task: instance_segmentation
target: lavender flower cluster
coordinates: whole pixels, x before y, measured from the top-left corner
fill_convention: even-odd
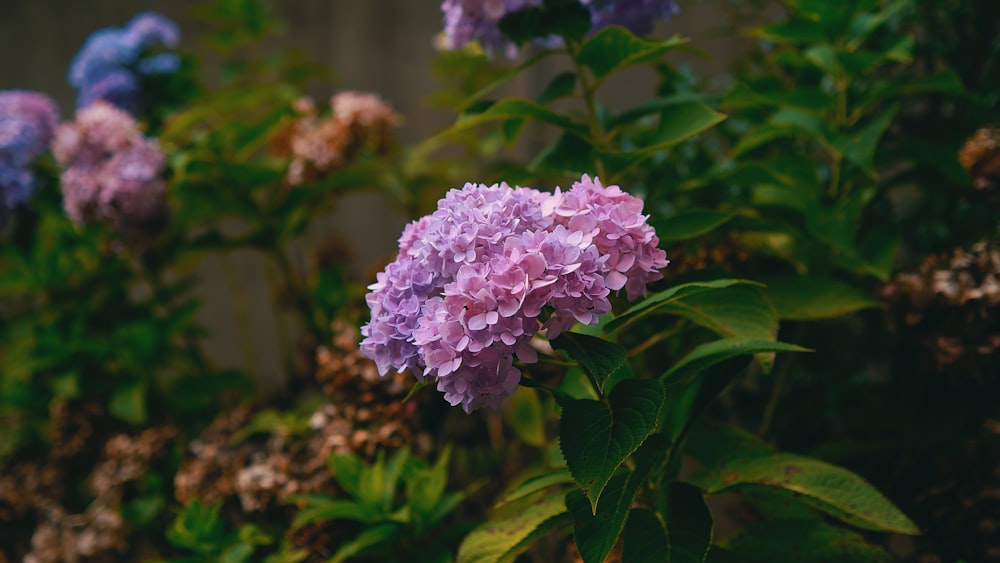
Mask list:
[[[69,83],[78,89],[77,108],[83,108],[98,100],[103,100],[134,115],[138,112],[140,101],[140,81],[143,76],[176,72],[180,64],[179,55],[169,52],[154,52],[155,49],[176,47],[180,36],[178,28],[173,22],[154,12],[145,12],[136,16],[123,28],[105,28],[91,34],[73,60],[68,75]]]
[[[121,231],[132,233],[140,233],[152,231],[160,224],[166,213],[165,155],[156,140],[145,138],[130,115],[103,101],[98,101],[77,111],[75,121],[59,126],[53,145],[53,150],[57,160],[64,169],[61,175],[64,207],[68,216],[79,224],[102,221],[108,221]]]
[[[441,7],[444,17],[443,46],[448,49],[457,49],[475,40],[489,56],[502,52],[509,58],[514,58],[518,51],[516,46],[504,36],[499,27],[500,20],[507,14],[542,4],[542,0],[443,0]],[[591,14],[592,32],[609,25],[622,25],[637,34],[647,34],[651,32],[656,21],[667,20],[680,10],[675,0],[579,0]],[[543,44],[551,46],[551,41],[545,40]]]
[[[530,341],[542,329],[550,339],[578,323],[593,324],[610,309],[609,292],[624,288],[631,300],[645,293],[646,284],[662,277],[659,269],[667,265],[665,252],[657,247],[659,241],[642,211],[643,202],[614,186],[607,187],[585,175],[567,192],[544,193],[530,188],[475,184],[449,191],[434,213],[408,225],[401,236],[398,258],[379,274],[366,297],[372,320],[362,328],[361,352],[375,361],[382,376],[392,369],[412,372],[419,380],[433,379],[450,405],[461,405],[466,412],[486,406],[495,408],[520,382],[520,370],[513,365],[515,356],[527,364],[538,360]]]
[[[58,123],[58,112],[52,100],[44,94],[29,91],[12,90],[0,92],[0,227],[5,223],[7,217],[17,205],[28,199],[36,187],[37,180],[30,167],[36,157],[47,150]]]

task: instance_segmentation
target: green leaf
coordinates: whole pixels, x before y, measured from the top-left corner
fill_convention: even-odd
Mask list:
[[[654,465],[664,458],[668,443],[661,435],[651,435],[634,454],[633,459],[635,467],[630,471],[625,470],[617,472],[608,483],[606,491],[594,509],[582,490],[571,491],[566,498],[566,506],[572,516],[574,524],[574,538],[584,563],[602,563],[617,541],[639,488],[646,479]]]
[[[368,523],[373,521],[378,516],[378,512],[353,500],[341,500],[317,495],[306,497],[293,497],[294,501],[304,503],[303,507],[295,516],[291,525],[292,531],[314,523],[333,520],[347,520]]]
[[[844,69],[837,57],[835,51],[831,45],[827,44],[819,44],[809,48],[805,52],[805,59],[814,65],[829,76],[835,79],[842,77],[845,73]]]
[[[677,104],[669,111],[663,112],[652,144],[639,149],[620,151],[603,151],[597,154],[604,160],[622,170],[636,165],[649,158],[663,153],[679,143],[700,133],[725,120],[727,116],[714,110],[700,102],[686,102]]]
[[[429,519],[441,504],[446,490],[448,475],[448,464],[450,459],[451,451],[450,445],[442,451],[433,467],[415,470],[405,478],[408,503],[413,513],[412,517],[426,525],[432,524]]]
[[[526,7],[508,13],[502,17],[498,23],[500,30],[513,41],[519,44],[536,39],[558,36],[574,41],[582,39],[591,28],[590,12],[576,0],[545,0],[542,5]]]
[[[762,285],[753,281],[737,279],[722,279],[700,282],[693,282],[677,285],[652,295],[641,302],[633,306],[624,313],[606,324],[604,331],[609,334],[618,330],[648,315],[656,312],[660,307],[684,297],[703,292],[716,290],[742,284],[755,285]]]
[[[577,134],[569,133],[564,133],[551,145],[545,149],[529,164],[528,169],[533,172],[544,171],[551,171],[555,173],[567,172],[573,175],[577,175],[590,172],[594,166],[595,159],[591,145]]]
[[[518,387],[508,400],[505,408],[506,412],[505,419],[514,430],[520,440],[529,445],[542,448],[548,445],[548,440],[546,434],[546,425],[547,421],[546,412],[537,393],[533,390],[523,387]]]
[[[824,27],[813,21],[797,19],[765,26],[756,30],[755,35],[760,38],[776,42],[797,44],[802,43],[811,44],[818,43],[828,40]]]
[[[574,479],[595,509],[605,487],[619,465],[640,446],[655,428],[662,403],[664,399],[662,386],[657,380],[624,380],[614,388],[606,399],[601,401],[581,399],[571,401],[564,405],[560,425],[560,446],[568,467]]]
[[[859,476],[845,469],[814,459],[792,454],[774,452],[764,442],[742,431],[728,431],[730,436],[728,447],[710,427],[707,432],[699,432],[699,438],[692,437],[687,452],[705,464],[706,470],[691,476],[686,480],[710,494],[742,489],[753,490],[768,489],[793,495],[801,501],[849,524],[863,529],[914,535],[919,533],[918,527],[876,489]],[[699,451],[709,451],[708,457],[699,455]],[[710,442],[706,450],[704,442]]]
[[[620,345],[603,339],[583,334],[571,332],[564,332],[550,343],[555,350],[561,350],[578,363],[588,376],[598,392],[599,396],[603,396],[605,392],[605,384],[615,373],[627,368],[627,351]]]
[[[386,523],[366,528],[352,539],[341,545],[329,562],[334,563],[341,563],[351,557],[362,553],[374,546],[384,546],[392,544],[400,538],[400,526],[392,523]]]
[[[840,317],[860,310],[877,307],[878,303],[866,293],[855,287],[833,279],[807,276],[790,276],[766,280],[766,291],[780,319],[785,320],[814,320]]]
[[[806,352],[808,349],[792,344],[768,340],[758,340],[742,338],[725,338],[700,345],[672,367],[661,377],[665,383],[683,382],[690,381],[699,373],[714,365],[735,357],[748,354],[756,354],[766,352]]]
[[[685,211],[671,217],[650,221],[656,232],[662,246],[667,243],[693,239],[708,233],[727,223],[735,216],[730,213],[712,210],[693,209]]]
[[[898,106],[892,106],[881,113],[855,135],[835,139],[833,143],[834,148],[848,160],[861,168],[871,176],[875,175],[873,160],[879,141],[891,123],[898,109]]]
[[[669,562],[674,563],[701,563],[705,560],[712,542],[714,527],[713,519],[705,502],[702,493],[698,488],[682,482],[671,482],[667,491],[666,529],[669,537]]]
[[[742,285],[682,297],[664,306],[661,312],[684,317],[724,337],[738,337],[761,340],[775,340],[778,327],[777,314],[760,287]]]
[[[868,265],[868,271],[883,281],[888,281],[891,277],[895,264],[897,252],[902,242],[902,232],[898,228],[891,225],[880,225],[865,235],[859,244],[859,252]]]
[[[435,136],[445,136],[467,130],[473,127],[487,123],[517,119],[531,119],[552,125],[581,136],[586,135],[586,126],[576,122],[533,101],[519,98],[506,98],[496,102],[480,112],[472,114],[463,114],[452,126]]]
[[[556,75],[548,84],[538,98],[538,103],[545,105],[562,98],[573,95],[576,87],[576,73],[567,71]]]
[[[688,434],[708,407],[747,366],[750,362],[749,356],[739,356],[715,365],[707,369],[696,380],[689,382],[678,382],[665,385],[665,402],[661,412],[660,431],[674,444],[683,444]]]
[[[846,561],[861,561],[874,563],[889,562],[895,559],[879,547],[868,543],[862,535],[856,532],[828,525],[820,521],[804,520],[765,520],[753,523],[722,543],[734,554],[734,559],[748,563],[769,563],[777,561],[807,561],[819,563],[840,563]]]
[[[545,489],[555,486],[574,482],[572,476],[568,469],[563,468],[550,472],[535,476],[527,479],[502,499],[501,503],[507,503],[515,501]]]
[[[146,385],[142,383],[137,383],[121,387],[115,390],[110,397],[108,407],[110,413],[120,419],[132,424],[143,424],[147,421]]]
[[[623,534],[623,547],[621,559],[622,563],[662,563],[669,560],[670,547],[666,529],[663,522],[655,512],[646,508],[634,508],[629,511]]]
[[[637,37],[624,27],[618,26],[608,26],[601,30],[582,44],[577,55],[577,61],[591,69],[598,82],[613,73],[626,67],[655,60],[676,47],[684,44],[688,41],[677,36],[665,40],[644,39]]]
[[[661,309],[662,313],[680,316],[708,329],[723,337],[735,337],[759,340],[776,340],[778,328],[778,315],[760,287],[750,286],[734,286],[716,291],[687,296],[666,305]],[[765,370],[769,370],[773,360],[773,353],[761,353],[756,357]]]
[[[360,498],[360,482],[361,476],[365,469],[364,463],[356,456],[352,454],[341,454],[333,453],[328,460],[328,465],[334,478],[343,490],[355,498]]]
[[[457,556],[457,563],[490,563],[510,562],[531,545],[528,540],[535,539],[565,521],[566,508],[562,498],[546,498],[499,520],[488,521],[478,526],[466,536],[459,548]]]

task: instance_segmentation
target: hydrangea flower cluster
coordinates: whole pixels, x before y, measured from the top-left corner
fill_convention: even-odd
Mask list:
[[[98,100],[103,100],[134,115],[139,111],[141,78],[148,75],[174,72],[179,68],[180,60],[177,54],[169,52],[155,52],[156,49],[177,47],[180,35],[178,28],[173,22],[154,12],[145,12],[136,16],[123,28],[105,28],[91,34],[73,60],[68,75],[69,83],[78,89],[77,108],[83,108]]]
[[[639,35],[651,33],[656,21],[666,21],[679,12],[679,7],[675,0],[579,0],[591,11],[591,21],[595,30],[610,25],[620,25]]]
[[[320,117],[313,101],[308,98],[299,99],[294,107],[301,116],[276,138],[272,146],[275,153],[291,158],[286,178],[289,184],[298,185],[321,176],[325,172],[348,163],[364,150],[384,152],[392,142],[391,130],[397,120],[394,110],[377,95],[363,92],[346,91],[335,94],[330,100],[331,116]]]
[[[542,4],[542,0],[443,0],[441,7],[444,17],[443,46],[448,49],[456,49],[476,40],[489,57],[502,52],[509,58],[514,58],[518,52],[516,45],[509,41],[499,29],[499,22],[507,14]],[[656,21],[668,19],[680,10],[675,0],[579,0],[591,14],[592,32],[609,25],[622,25],[637,34],[648,34]],[[544,41],[547,46],[552,41]]]
[[[399,240],[399,255],[377,278],[366,297],[372,320],[362,328],[361,352],[375,361],[382,376],[392,370],[412,372],[419,380],[434,380],[447,401],[469,412],[484,406],[494,408],[517,387],[521,377],[513,358],[530,363],[538,360],[530,341],[541,329],[552,339],[578,322],[591,325],[611,309],[609,291],[625,288],[631,300],[644,293],[646,284],[662,277],[658,270],[667,264],[665,252],[657,247],[659,241],[642,210],[643,202],[613,186],[603,187],[598,179],[584,176],[568,191],[549,194],[529,188],[474,184],[450,191],[439,203],[436,212],[408,225]]]
[[[7,216],[16,206],[28,199],[36,187],[36,179],[30,168],[32,161],[39,155],[47,150],[58,124],[58,112],[52,100],[44,94],[28,91],[10,90],[0,92],[0,226],[5,224]]]
[[[77,111],[75,122],[63,124],[57,130],[53,150],[57,160],[64,169],[61,176],[65,211],[70,218],[79,224],[102,221],[107,221],[126,233],[147,233],[157,230],[166,214],[165,156],[156,140],[145,138],[130,115],[103,101],[99,101]]]

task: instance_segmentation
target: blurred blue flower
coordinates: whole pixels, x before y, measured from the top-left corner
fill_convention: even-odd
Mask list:
[[[29,198],[36,186],[36,179],[30,168],[32,161],[40,154],[46,151],[58,124],[58,112],[54,103],[48,96],[37,92],[9,90],[0,92],[0,226],[4,223],[8,214],[19,204]]]
[[[174,53],[156,51],[176,47],[179,41],[179,30],[173,22],[154,12],[145,12],[136,16],[123,28],[105,28],[92,33],[75,57],[69,69],[68,78],[70,84],[78,89],[77,108],[83,108],[97,100],[103,100],[134,114],[140,106],[140,80],[142,76],[176,72],[180,65],[180,58]]]

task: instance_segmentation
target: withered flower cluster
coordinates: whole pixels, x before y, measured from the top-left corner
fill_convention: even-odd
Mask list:
[[[394,449],[407,445],[416,453],[425,454],[431,450],[430,436],[419,431],[417,404],[401,402],[408,391],[408,380],[402,376],[388,386],[378,375],[374,364],[358,352],[356,329],[340,322],[334,324],[335,337],[330,347],[321,347],[317,353],[317,378],[330,401],[313,412],[309,419],[308,431],[301,433],[274,432],[240,441],[233,438],[250,424],[255,415],[255,409],[245,405],[219,416],[190,446],[190,457],[180,468],[175,478],[175,495],[180,502],[187,504],[197,499],[204,503],[237,501],[242,510],[251,513],[267,512],[276,509],[291,496],[300,493],[337,493],[327,462],[331,454],[354,454],[371,461],[379,449]]]
[[[398,119],[391,107],[375,94],[350,91],[336,93],[330,100],[331,114],[321,116],[311,98],[301,98],[293,107],[299,115],[286,123],[272,141],[271,150],[274,154],[291,159],[285,180],[292,186],[316,180],[329,171],[348,164],[364,151],[384,153],[393,142],[392,129]]]
[[[131,531],[121,514],[121,505],[133,499],[137,484],[165,454],[168,445],[179,435],[174,428],[165,426],[149,428],[137,435],[115,434],[102,445],[93,422],[102,414],[97,406],[84,404],[71,407],[61,404],[52,409],[52,442],[56,447],[44,458],[22,461],[6,468],[0,479],[0,562],[6,558],[33,563],[74,563],[78,561],[116,561],[128,556],[131,548],[129,538]],[[86,485],[92,499],[83,507],[74,502],[73,480],[92,466]],[[61,436],[74,436],[65,441]]]

